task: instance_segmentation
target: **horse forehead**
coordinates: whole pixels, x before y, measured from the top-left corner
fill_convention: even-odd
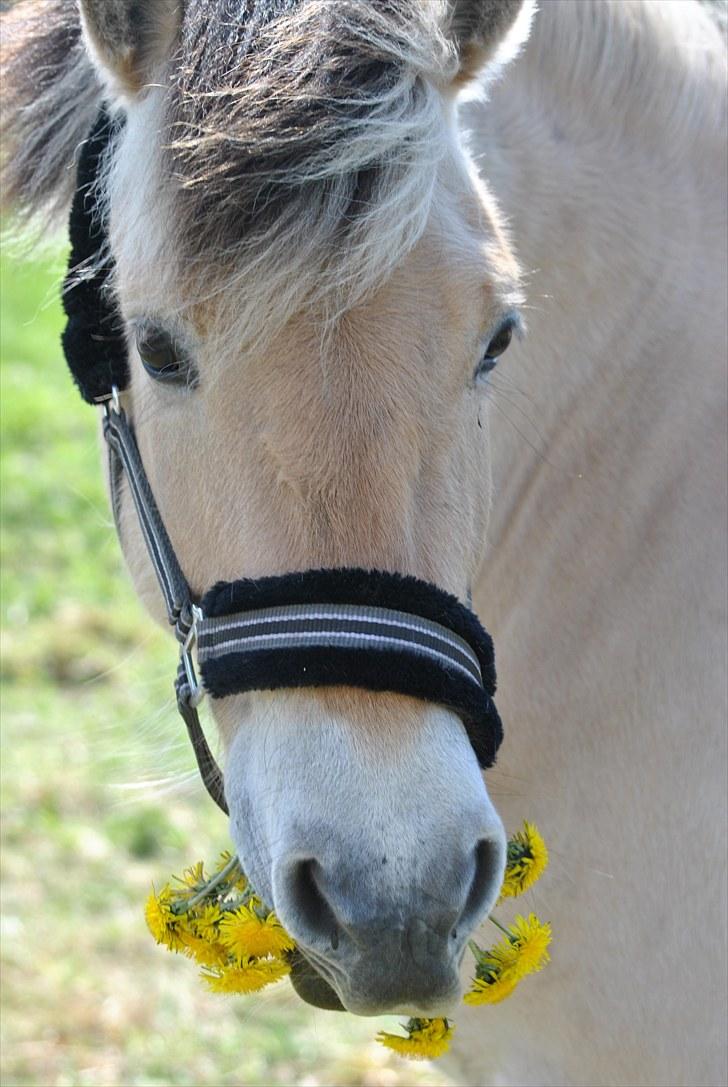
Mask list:
[[[348,409],[361,397],[374,406],[395,400],[401,410],[417,411],[427,399],[428,388],[439,397],[449,384],[451,365],[471,347],[475,349],[487,309],[496,310],[503,294],[489,269],[483,247],[474,245],[468,256],[465,242],[450,255],[443,249],[440,233],[428,232],[382,287],[361,304],[341,315],[329,329],[318,311],[298,313],[257,352],[248,355],[229,328],[235,293],[246,289],[244,283],[230,288],[228,299],[219,307],[202,304],[194,308],[194,323],[202,339],[209,337],[203,367],[218,388],[218,396],[226,396],[235,386],[245,387],[248,400],[257,402],[262,411],[271,395],[276,414],[288,396],[299,397],[304,386],[307,403],[314,397],[331,422],[338,406]]]

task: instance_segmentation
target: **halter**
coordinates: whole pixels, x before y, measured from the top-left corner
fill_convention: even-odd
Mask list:
[[[109,449],[112,505],[117,515],[122,479],[127,480],[143,535],[181,652],[175,682],[178,709],[187,727],[202,779],[211,797],[227,815],[223,776],[207,743],[196,708],[206,693],[215,699],[254,690],[345,685],[404,694],[446,706],[461,717],[481,768],[492,766],[502,738],[502,725],[492,699],[496,681],[492,640],[474,613],[454,596],[421,579],[390,572],[352,568],[311,570],[278,576],[218,583],[198,600],[190,590],[167,533],[142,462],[132,427],[118,396],[129,384],[127,349],[118,305],[110,285],[114,265],[97,191],[104,158],[118,128],[103,106],[79,155],[76,187],[70,217],[71,255],[64,290],[64,306],[68,320],[62,339],[65,356],[82,396],[88,403],[104,405],[103,433]],[[196,649],[199,677],[192,657]]]

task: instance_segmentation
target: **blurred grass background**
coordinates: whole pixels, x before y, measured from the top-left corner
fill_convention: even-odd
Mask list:
[[[452,1082],[439,1067],[407,1064],[372,1041],[377,1029],[394,1029],[397,1019],[364,1020],[310,1008],[297,1000],[287,981],[256,997],[221,997],[206,992],[192,963],[155,946],[143,925],[142,906],[152,881],[164,881],[197,859],[213,860],[229,844],[226,823],[204,792],[171,697],[176,647],[142,612],[125,575],[102,484],[96,413],[82,403],[66,371],[58,342],[62,321],[58,293],[64,254],[20,261],[5,250],[0,258],[2,580],[2,1061],[0,1084],[9,1085],[289,1085],[445,1085]]]

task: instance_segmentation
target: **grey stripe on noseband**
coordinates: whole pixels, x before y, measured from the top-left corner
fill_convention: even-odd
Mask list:
[[[452,653],[464,664],[472,668],[479,680],[482,678],[477,656],[462,638],[442,625],[407,612],[372,606],[297,604],[248,612],[244,617],[224,617],[206,620],[204,631],[200,633],[200,643],[207,644],[208,638],[217,640],[222,633],[233,632],[240,637],[244,633],[254,635],[278,628],[293,632],[306,630],[314,621],[319,629],[326,629],[387,635],[395,634],[412,639],[422,636],[424,644],[430,644],[447,654]]]
[[[347,605],[312,605],[279,606],[238,616],[203,620],[198,626],[198,654],[200,663],[228,653],[239,653],[275,647],[281,650],[312,646],[370,650],[393,649],[425,656],[442,665],[454,668],[474,683],[482,685],[482,677],[477,657],[467,644],[453,632],[434,622],[402,612],[382,608]]]

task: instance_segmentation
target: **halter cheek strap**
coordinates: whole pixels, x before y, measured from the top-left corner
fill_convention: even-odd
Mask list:
[[[118,510],[120,482],[126,478],[144,539],[165,603],[168,619],[180,644],[180,657],[175,682],[175,690],[178,710],[185,723],[204,785],[212,799],[228,815],[223,776],[206,740],[197,709],[204,692],[197,679],[191,654],[196,634],[196,622],[201,613],[193,603],[190,591],[171,544],[143,467],[136,440],[114,389],[110,397],[104,404],[103,432],[114,462],[110,474],[113,507]]]
[[[112,461],[111,481],[113,506],[118,509],[121,480],[127,480],[143,535],[181,651],[175,683],[178,709],[186,724],[204,784],[219,807],[227,814],[223,777],[204,736],[196,708],[206,692],[216,699],[253,690],[333,686],[350,686],[404,694],[447,707],[460,716],[481,767],[492,766],[502,738],[502,726],[492,699],[496,680],[492,641],[475,614],[455,597],[432,584],[397,573],[352,568],[312,570],[278,576],[218,583],[199,601],[193,597],[168,536],[145,471],[132,428],[120,403],[119,392],[128,382],[127,351],[117,304],[110,287],[113,265],[96,191],[104,156],[116,129],[103,108],[79,156],[77,184],[70,221],[72,250],[63,299],[68,319],[62,345],[75,380],[86,401],[104,404],[104,432]],[[191,655],[196,647],[201,682]]]

